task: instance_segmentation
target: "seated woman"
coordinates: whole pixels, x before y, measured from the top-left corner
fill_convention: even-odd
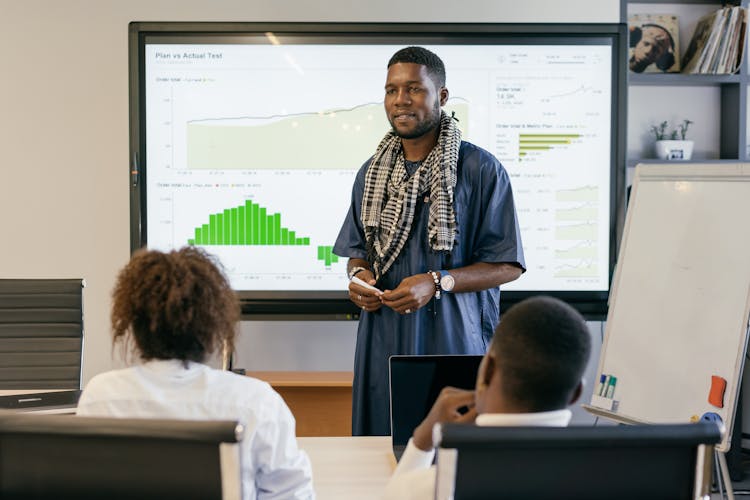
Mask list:
[[[139,251],[119,274],[113,294],[111,321],[115,345],[120,343],[125,354],[134,353],[141,361],[134,366],[97,375],[88,383],[80,398],[77,414],[89,416],[164,418],[201,420],[239,420],[246,426],[242,444],[243,498],[314,498],[310,463],[305,453],[297,448],[294,418],[283,400],[267,383],[248,377],[215,369],[203,364],[210,356],[233,351],[239,307],[236,297],[223,273],[206,253],[199,249],[189,247],[167,253],[155,251]]]

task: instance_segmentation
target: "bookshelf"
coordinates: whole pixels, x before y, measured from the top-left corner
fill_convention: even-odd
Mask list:
[[[748,150],[748,90],[750,83],[748,72],[748,54],[745,54],[740,70],[736,75],[717,75],[669,73],[639,73],[628,72],[629,101],[628,105],[627,154],[628,180],[632,174],[632,167],[641,162],[663,163],[656,159],[653,149],[653,137],[648,127],[667,119],[673,125],[687,118],[694,122],[687,136],[695,142],[695,150],[691,162],[720,161],[748,161],[750,154]],[[621,19],[625,24],[631,14],[673,14],[679,17],[679,53],[680,59],[689,42],[699,18],[727,4],[748,7],[750,0],[737,0],[730,2],[707,0],[660,1],[652,0],[621,0]]]

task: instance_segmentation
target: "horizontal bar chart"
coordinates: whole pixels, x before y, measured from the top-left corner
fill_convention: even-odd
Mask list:
[[[523,160],[527,155],[542,151],[548,151],[560,147],[570,145],[572,141],[581,137],[581,134],[519,134],[519,160]]]

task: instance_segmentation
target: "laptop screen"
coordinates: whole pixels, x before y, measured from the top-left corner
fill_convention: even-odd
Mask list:
[[[442,389],[447,386],[451,386],[466,389],[474,389],[479,365],[482,359],[481,355],[396,355],[389,358],[390,369],[391,434],[394,447],[406,445],[415,428],[425,418]]]

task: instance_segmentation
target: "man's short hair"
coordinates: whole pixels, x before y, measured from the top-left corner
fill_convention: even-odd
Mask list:
[[[429,75],[438,88],[444,87],[446,80],[446,73],[443,61],[434,53],[422,47],[415,46],[411,46],[399,50],[390,59],[387,66],[389,69],[393,64],[400,63],[413,63],[425,66]]]
[[[550,411],[566,408],[586,368],[591,349],[590,334],[584,318],[573,308],[560,300],[545,296],[537,296],[525,300],[513,306],[503,315],[494,335],[492,347],[500,373],[503,393],[519,406],[529,412]]]

